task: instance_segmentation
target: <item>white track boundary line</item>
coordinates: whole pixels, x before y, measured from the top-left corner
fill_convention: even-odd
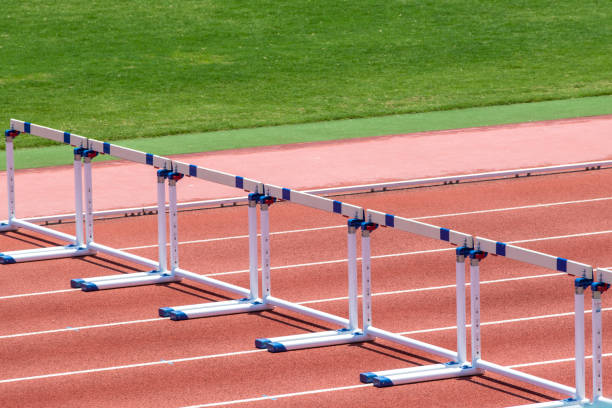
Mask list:
[[[322,389],[303,391],[299,392],[266,396],[243,399],[230,401],[209,403],[207,404],[184,407],[182,408],[200,408],[230,405],[242,403],[262,401],[267,400],[273,400],[290,397],[299,396],[322,393],[355,389],[359,388],[372,387],[374,384],[359,384],[355,385],[343,386],[338,387]]]
[[[417,220],[421,220],[441,218],[458,216],[479,214],[537,208],[586,203],[612,200],[612,197],[603,197],[599,198],[548,203],[511,207],[491,209],[434,215],[417,217],[410,219]],[[342,225],[326,226],[275,232],[271,232],[270,235],[278,235],[325,230],[334,229],[345,228],[347,225]],[[249,235],[238,235],[236,236],[223,237],[186,241],[180,241],[179,245],[195,244],[237,239],[246,239]],[[120,250],[131,250],[157,248],[157,244],[147,245],[122,248]]]

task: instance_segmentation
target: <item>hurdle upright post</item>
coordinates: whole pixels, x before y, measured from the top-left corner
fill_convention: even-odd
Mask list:
[[[348,232],[347,236],[348,270],[348,286],[349,308],[349,325],[348,329],[352,331],[358,329],[358,304],[357,300],[358,296],[357,267],[357,253],[356,230],[361,226],[362,220],[354,218],[348,220],[347,225]]]
[[[178,219],[177,196],[177,190],[176,188],[177,182],[183,178],[183,174],[176,172],[172,172],[167,175],[168,181],[169,209],[170,239],[170,270],[172,275],[174,275],[179,266],[178,235]]]
[[[363,222],[361,225],[361,237],[362,259],[362,328],[365,334],[372,323],[371,276],[371,242],[370,238],[371,232],[375,230],[379,225],[371,222]]]
[[[596,281],[591,284],[592,298],[592,365],[593,387],[593,395],[592,399],[594,403],[603,398],[602,369],[602,294],[610,288],[610,285],[606,283]]]
[[[466,328],[466,305],[465,278],[466,270],[465,259],[470,249],[465,247],[460,247],[456,249],[456,323],[457,327],[456,331],[457,339],[457,363],[462,364],[466,363],[467,357]]]
[[[15,171],[14,166],[14,139],[21,133],[16,130],[10,129],[5,131],[5,141],[6,163],[7,185],[8,209],[8,228],[11,222],[15,217],[15,184],[14,175]]]
[[[98,154],[98,152],[91,150],[85,150],[82,155],[83,155],[84,190],[85,198],[85,229],[86,243],[88,247],[94,242],[93,229],[93,207],[92,166],[91,162]]]
[[[75,210],[75,246],[80,247],[84,244],[83,229],[83,191],[82,168],[82,155],[85,149],[80,147],[74,149],[74,162],[73,166],[74,170],[74,188]]]
[[[262,299],[265,304],[267,299],[271,294],[271,274],[270,270],[271,266],[270,243],[269,211],[269,207],[277,200],[274,197],[265,195],[259,196],[260,210],[261,236],[261,243],[262,291]]]
[[[479,269],[481,260],[486,256],[486,254],[478,251],[470,251],[470,297],[471,331],[471,356],[472,366],[476,367],[478,361],[481,357],[481,333],[480,296],[480,273]]]
[[[167,251],[166,244],[167,246],[166,223],[166,208],[165,185],[166,176],[171,172],[166,169],[157,170],[157,203],[158,235],[158,257],[159,265],[158,270],[163,273],[167,271]]]
[[[584,296],[585,289],[589,287],[593,280],[583,277],[581,278],[576,278],[574,282],[574,301],[575,355],[575,377],[576,389],[575,400],[582,401],[585,397],[585,347]]]
[[[259,298],[259,286],[258,263],[257,222],[257,201],[260,195],[256,193],[250,193],[248,196],[248,225],[249,247],[249,269],[250,291],[249,299],[252,300]]]

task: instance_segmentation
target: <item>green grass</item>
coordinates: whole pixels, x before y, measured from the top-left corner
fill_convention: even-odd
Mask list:
[[[166,155],[198,152],[315,141],[333,140],[423,131],[460,128],[594,115],[612,114],[612,96],[602,96],[566,100],[443,111],[387,116],[373,118],[341,120],[313,123],[198,133],[126,140],[120,141],[123,146],[160,155]],[[69,148],[64,145],[34,148],[22,148],[22,136],[18,136],[15,143],[16,148],[15,155],[17,168],[30,168],[73,163]],[[5,157],[0,153],[0,169],[5,169]],[[100,156],[96,161],[110,159],[110,156]]]
[[[265,1],[160,0],[153,2],[141,0],[44,1],[3,0],[4,22],[0,30],[0,118],[13,117],[101,139],[110,140],[367,117],[612,94],[612,2],[600,0],[517,0],[327,1],[321,0]],[[20,144],[35,146],[41,140],[24,137]]]

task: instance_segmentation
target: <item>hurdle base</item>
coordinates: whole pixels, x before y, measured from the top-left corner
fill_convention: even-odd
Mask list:
[[[110,289],[166,283],[177,282],[182,279],[167,272],[151,271],[149,272],[142,272],[127,274],[78,279],[71,280],[71,287],[76,288],[80,288],[86,292]]]
[[[0,233],[3,232],[15,231],[19,229],[19,227],[14,226],[9,222],[0,222]]]
[[[22,250],[11,251],[0,253],[0,264],[9,264],[25,262],[74,257],[79,257],[83,256],[94,255],[97,251],[84,247],[77,247],[73,245],[66,246],[60,246]]]
[[[475,368],[468,364],[461,364],[454,362],[446,364],[436,364],[431,366],[413,367],[405,369],[403,372],[393,372],[386,375],[381,375],[371,378],[371,381],[375,387],[380,388],[413,383],[438,380],[462,377],[480,375],[484,373],[484,369]]]
[[[241,299],[235,300],[189,305],[160,308],[159,315],[163,317],[168,317],[174,321],[233,314],[257,312],[265,310],[270,310],[274,308],[270,305],[264,304],[259,300]]]
[[[265,349],[272,353],[282,352],[310,348],[321,347],[359,342],[370,341],[374,339],[373,337],[356,330],[352,331],[348,329],[337,330],[311,333],[271,338],[262,338],[254,340],[256,348]]]
[[[409,373],[413,373],[448,368],[453,366],[457,366],[458,363],[454,362],[450,362],[446,363],[434,364],[429,365],[395,369],[373,372],[365,372],[360,374],[360,382],[365,383],[373,383],[374,378],[379,377],[385,377],[394,375],[398,374]]]

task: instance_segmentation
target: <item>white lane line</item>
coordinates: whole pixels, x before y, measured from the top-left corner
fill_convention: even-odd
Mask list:
[[[206,355],[193,357],[168,360],[162,360],[150,362],[116,366],[67,372],[47,374],[35,376],[15,378],[0,380],[0,384],[7,383],[11,383],[23,381],[43,379],[58,377],[93,373],[125,369],[176,363],[201,360],[249,354],[268,351],[264,349],[256,349],[254,350],[250,350],[210,355]]]
[[[220,406],[259,401],[270,400],[274,400],[282,398],[314,394],[337,391],[347,390],[368,387],[372,387],[374,384],[356,384],[358,385],[353,385],[330,388],[313,390],[292,393],[272,395],[270,396],[265,395],[260,397],[250,398],[230,401],[210,403],[206,404],[189,406],[184,408],[200,408]]]
[[[266,351],[265,349],[256,349],[254,350],[249,350],[191,357],[168,360],[162,360],[150,362],[91,369],[41,375],[0,380],[0,384],[57,377],[92,373],[141,367],[184,362],[234,356]],[[484,325],[489,325],[510,323],[514,322],[556,317],[571,315],[572,313],[562,313],[554,315],[547,315],[513,319],[501,321],[481,323]],[[452,329],[454,327],[445,327],[441,328],[405,332],[398,334],[411,334],[427,332],[440,331]],[[565,360],[556,360],[549,362],[542,362],[519,364],[511,367],[521,367],[533,365],[539,365],[572,360],[563,359]],[[606,311],[612,310],[612,308],[605,308]],[[612,353],[604,355],[609,357]],[[69,328],[72,330],[78,329],[76,328]],[[153,320],[161,320],[159,319],[150,319]]]
[[[542,365],[554,364],[566,362],[572,362],[576,359],[572,357],[573,358],[568,358],[553,360],[544,361],[518,364],[508,366],[506,367],[514,369],[518,368],[535,366]],[[612,356],[612,353],[606,353],[601,355],[603,357],[608,357]],[[592,359],[592,355],[587,355],[589,356],[585,356],[586,359]]]
[[[501,208],[481,210],[465,212],[452,213],[417,217],[411,219],[415,220],[421,220],[441,218],[468,215],[489,213],[509,211],[547,207],[575,204],[612,200],[612,197],[603,197],[590,199],[569,201],[537,204],[521,206]],[[346,228],[345,224],[341,225],[327,226],[274,232],[271,232],[271,235],[278,235],[305,232],[333,229]],[[248,235],[232,236],[179,242],[179,245],[213,242],[226,240],[241,239],[247,239]],[[122,248],[120,250],[134,250],[139,249],[158,248],[157,244],[147,245]]]
[[[574,312],[564,312],[566,313],[561,313],[518,318],[495,321],[481,323],[481,326],[497,325],[528,321],[532,320],[536,320],[554,318],[563,317],[574,316]],[[446,326],[448,327],[443,327],[427,329],[423,329],[403,332],[397,334],[404,335],[408,335],[442,331],[451,330],[455,330],[458,326]],[[607,308],[601,308],[602,312],[605,311],[611,311],[612,307]],[[587,314],[592,312],[592,310],[584,310]],[[467,324],[466,327],[471,327],[471,324]]]
[[[33,296],[62,293],[69,292],[79,291],[82,289],[61,289],[63,290],[59,290],[40,292],[21,294],[2,296],[0,296],[0,300],[16,298],[32,296]]]
[[[4,339],[37,335],[76,331],[88,329],[110,327],[123,325],[145,323],[166,320],[169,318],[160,317],[148,319],[129,321],[110,323],[54,329],[43,331],[29,332],[6,335],[0,335],[0,339]],[[456,284],[449,285],[420,288],[383,292],[373,293],[372,296],[383,296],[417,292],[439,290],[444,289],[455,288]],[[560,276],[565,276],[565,273],[550,273],[552,274],[525,276],[522,277],[508,278],[486,281],[480,281],[481,285],[529,279],[535,279]],[[347,300],[349,297],[337,297],[335,298],[320,299],[297,302],[295,303],[299,305],[322,303],[337,301]],[[428,329],[424,331],[418,331],[413,333],[421,332],[434,331],[439,329]],[[451,329],[452,327],[440,329]],[[469,286],[470,282],[465,284]]]
[[[167,320],[170,318],[161,317],[157,318],[154,318],[110,323],[90,325],[85,326],[69,327],[59,329],[55,329],[43,331],[21,333],[8,335],[0,335],[0,339],[4,339],[22,337],[36,335],[56,333],[65,332],[70,332],[88,329],[110,327],[142,323],[154,322],[156,321]]]

